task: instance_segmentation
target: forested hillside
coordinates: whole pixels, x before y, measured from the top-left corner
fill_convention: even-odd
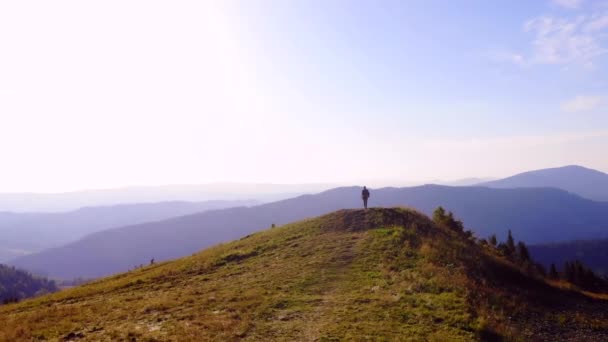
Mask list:
[[[18,301],[27,298],[56,291],[57,291],[57,287],[55,283],[45,278],[41,278],[33,276],[28,272],[4,265],[0,264],[0,302],[1,304]]]

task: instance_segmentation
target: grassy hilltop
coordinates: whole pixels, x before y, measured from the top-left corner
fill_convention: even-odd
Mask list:
[[[256,233],[240,240],[210,248],[192,256],[131,271],[68,290],[15,304],[0,306],[0,341],[58,340],[127,341],[281,340],[288,341],[387,340],[453,341],[513,339],[520,340],[604,340],[608,338],[608,300],[603,295],[584,293],[563,283],[554,283],[527,273],[499,255],[496,249],[488,245],[481,245],[468,235],[434,223],[425,216],[411,210],[397,209],[343,210],[320,217]]]

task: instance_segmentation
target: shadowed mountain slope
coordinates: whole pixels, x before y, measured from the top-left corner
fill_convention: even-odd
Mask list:
[[[565,262],[571,262],[576,260],[580,261],[601,275],[608,276],[608,239],[601,239],[599,240],[587,240],[571,241],[559,243],[535,245],[529,246],[530,254],[539,262],[547,266],[553,263],[558,269],[562,269]]]
[[[53,247],[57,247],[79,239],[87,235],[99,231],[129,225],[156,221],[201,212],[207,210],[257,204],[255,201],[208,201],[204,202],[168,202],[133,204],[99,207],[88,207],[73,211],[61,213],[20,213],[0,212],[0,262],[14,258],[20,255],[36,252]]]
[[[485,186],[495,188],[545,187],[549,187],[561,189],[581,196],[592,200],[601,201],[608,201],[608,174],[596,170],[585,168],[581,166],[572,165],[563,167],[554,168],[531,171],[519,174],[503,179],[477,184],[480,186]]]
[[[99,232],[62,247],[15,259],[10,263],[25,269],[58,278],[97,277],[131,269],[136,265],[145,264],[152,258],[164,260],[180,257],[220,242],[229,241],[269,227],[273,224],[282,224],[320,215],[344,208],[356,208],[360,206],[360,187],[336,188],[313,196],[309,195],[253,207],[218,210],[161,221]],[[372,191],[370,202],[372,206],[409,206],[429,214],[439,205],[451,210],[482,238],[495,233],[503,240],[506,236],[507,229],[511,229],[517,238],[529,243],[559,241],[603,236],[608,238],[608,203],[593,202],[557,189],[494,189],[479,187],[451,187],[430,185],[410,188],[385,188]]]
[[[260,232],[230,243],[216,246],[186,258],[149,266],[44,297],[0,307],[0,341],[40,339],[80,339],[100,341],[131,340],[249,340],[322,341],[345,340],[421,340],[454,341],[489,340],[504,337],[516,340],[605,340],[608,336],[608,306],[601,296],[587,296],[575,290],[562,289],[527,274],[498,255],[496,248],[480,246],[465,234],[436,225],[423,215],[407,209],[372,209],[368,210],[343,210],[320,217]]]

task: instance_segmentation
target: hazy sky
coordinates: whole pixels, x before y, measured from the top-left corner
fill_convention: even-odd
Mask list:
[[[372,179],[411,180],[504,176],[529,169],[578,164],[608,172],[608,2],[587,0],[489,1],[484,0],[356,1],[351,0],[261,1],[170,1],[0,0],[0,191],[63,191],[89,188],[225,181],[289,183],[310,182],[353,182]]]

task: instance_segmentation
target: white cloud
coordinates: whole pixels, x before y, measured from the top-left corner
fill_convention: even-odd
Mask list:
[[[512,51],[500,54],[496,59],[500,61],[522,66],[527,66],[536,64],[565,65],[581,66],[587,68],[593,68],[597,59],[608,52],[606,44],[608,36],[608,0],[605,8],[594,6],[592,11],[580,15],[565,17],[557,17],[553,15],[543,15],[526,21],[523,26],[523,31],[532,36],[528,52]],[[554,4],[568,8],[577,8],[581,6],[582,0],[554,0]]]
[[[511,52],[507,51],[494,51],[490,53],[490,57],[494,60],[498,62],[504,62],[511,63],[517,65],[522,66],[526,65],[527,61],[525,57],[521,54]]]
[[[576,112],[589,111],[594,109],[601,105],[604,101],[606,97],[600,96],[588,96],[580,95],[570,100],[566,101],[561,105],[561,109],[566,112]]]
[[[585,25],[584,30],[588,32],[595,32],[603,30],[607,28],[608,28],[608,14],[607,14],[599,16],[595,16]]]
[[[523,31],[535,34],[532,44],[532,50],[527,60],[532,64],[573,64],[591,68],[595,59],[608,51],[602,44],[601,36],[604,28],[608,27],[601,17],[591,17],[581,16],[571,19],[556,18],[551,16],[543,16],[526,21]]]
[[[578,8],[582,5],[583,1],[584,0],[553,0],[553,3],[558,6],[570,9],[574,9]]]

